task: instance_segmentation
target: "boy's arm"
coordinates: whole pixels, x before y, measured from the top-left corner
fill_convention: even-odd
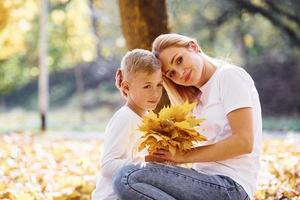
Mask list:
[[[129,145],[131,141],[130,137],[132,130],[132,123],[130,123],[130,119],[122,120],[116,120],[115,123],[111,123],[108,127],[105,134],[106,134],[101,162],[101,172],[103,176],[108,177],[112,177],[115,172],[121,167],[134,162],[128,155],[131,155],[132,151],[128,153],[129,149]]]

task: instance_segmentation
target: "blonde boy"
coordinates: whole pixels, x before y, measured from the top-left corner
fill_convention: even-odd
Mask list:
[[[119,78],[120,82],[116,84],[126,99],[126,104],[117,111],[110,120],[105,131],[105,138],[101,161],[101,173],[95,189],[92,194],[92,200],[116,200],[117,198],[116,194],[114,194],[112,186],[112,177],[117,170],[123,166],[140,161],[144,161],[142,159],[134,156],[133,152],[136,144],[141,135],[137,130],[139,125],[142,121],[142,118],[147,111],[155,109],[162,95],[162,81],[161,64],[150,51],[139,49],[134,49],[136,50],[129,51],[123,58],[121,62],[121,69],[118,74],[122,78]]]

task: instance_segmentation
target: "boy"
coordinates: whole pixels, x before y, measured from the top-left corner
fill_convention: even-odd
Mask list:
[[[138,131],[138,127],[142,121],[142,118],[147,111],[155,109],[162,95],[162,81],[161,64],[150,51],[140,49],[136,49],[128,52],[123,58],[121,62],[121,69],[117,74],[121,75],[120,82],[116,84],[126,99],[126,104],[117,111],[110,120],[105,131],[105,138],[101,162],[101,173],[95,189],[92,194],[92,200],[116,200],[117,198],[113,191],[112,184],[112,178],[115,172],[124,165],[135,163],[144,160],[132,154],[141,135]]]

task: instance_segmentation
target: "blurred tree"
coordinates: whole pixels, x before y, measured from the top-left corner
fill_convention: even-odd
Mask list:
[[[166,4],[165,0],[119,0],[119,5],[121,20],[121,26],[123,34],[126,40],[127,47],[130,51],[135,48],[139,48],[151,50],[153,40],[161,34],[169,32],[168,25],[167,13]],[[167,95],[165,90],[161,99],[155,111],[159,111],[162,107],[170,103]]]
[[[300,28],[297,12],[299,9],[299,1],[293,0],[282,1],[254,0],[249,1],[239,0],[203,0],[201,3],[190,0],[183,1],[177,0],[169,0],[168,3],[170,22],[170,26],[176,32],[182,33],[197,38],[202,48],[209,55],[223,59],[246,68],[250,73],[254,79],[260,95],[264,115],[299,115],[300,100],[299,93],[300,89],[299,46],[296,41],[300,33],[299,26]],[[274,23],[274,18],[279,21]],[[259,8],[257,12],[254,8]],[[284,27],[289,27],[287,31]]]
[[[100,16],[99,6],[101,9],[101,1],[97,0],[89,0],[89,4],[91,20],[91,24],[93,32],[96,38],[96,60],[100,58],[102,58],[101,51],[100,33],[99,32],[99,21],[101,14]]]
[[[4,60],[4,59],[8,58],[17,52],[24,52],[25,48],[24,41],[25,37],[24,36],[27,31],[31,28],[29,23],[32,18],[32,13],[20,13],[25,10],[23,8],[28,8],[32,9],[33,13],[35,13],[32,0],[19,1],[17,0],[2,0],[0,6],[0,44],[1,48],[0,49],[0,60]],[[10,33],[14,32],[14,34]]]
[[[7,25],[10,13],[10,9],[3,3],[1,3],[0,6],[0,14],[1,12],[0,17],[1,15],[0,20],[0,31],[2,31],[5,27]]]
[[[291,44],[296,46],[300,49],[300,19],[299,15],[300,5],[300,0],[287,0],[283,1],[277,0],[259,0],[255,1],[243,0],[227,0],[234,4],[236,9],[241,11],[246,9],[250,13],[255,14],[259,14],[268,19],[271,23],[285,34],[287,35],[290,40]],[[220,17],[219,20],[223,20]]]
[[[26,0],[22,1],[16,0],[3,0],[0,4],[0,71],[0,96],[6,95],[19,84],[23,84],[26,79],[32,75],[30,74],[36,74],[36,70],[31,71],[30,69],[20,67],[20,63],[25,61],[18,58],[22,58],[27,50],[26,43],[26,35],[32,28],[31,24],[37,12],[37,8],[35,4],[37,0]],[[30,12],[25,12],[25,10],[30,10]]]
[[[153,41],[158,35],[169,32],[168,25],[167,13],[165,0],[119,0],[119,4],[121,20],[121,26],[126,42],[128,49],[141,48],[151,50],[151,46]]]
[[[203,0],[199,1],[189,0],[161,0],[158,4],[167,3],[168,13],[168,27],[173,31],[197,38],[202,48],[209,55],[230,61],[246,68],[251,73],[255,80],[262,100],[263,112],[269,114],[282,114],[299,113],[299,76],[299,47],[293,38],[299,38],[299,17],[297,13],[299,6],[299,0],[288,0],[284,1],[274,0]],[[131,20],[121,18],[118,11],[118,1],[104,0],[49,0],[49,43],[47,60],[52,79],[50,94],[52,103],[57,106],[76,93],[76,83],[73,69],[65,69],[89,65],[94,70],[86,76],[85,72],[90,70],[82,67],[77,72],[81,70],[85,90],[90,89],[90,82],[99,84],[101,78],[101,88],[110,87],[110,91],[114,91],[113,84],[104,83],[103,79],[113,81],[114,75],[111,69],[117,67],[121,56],[126,48],[125,41],[130,44],[128,37],[132,36],[132,41],[141,44],[145,41],[142,37],[151,38],[146,35],[153,30],[140,26],[149,23],[156,23],[159,14],[148,20],[148,12],[152,13],[152,7],[146,5],[147,1],[143,0],[124,1],[125,16],[132,16]],[[0,9],[0,63],[0,99],[9,96],[4,103],[9,106],[24,105],[25,95],[30,108],[35,107],[36,102],[36,87],[28,87],[37,85],[35,81],[39,73],[38,62],[38,43],[39,23],[37,0],[1,0]],[[120,19],[128,32],[123,38],[120,26]],[[99,53],[107,62],[94,62]],[[70,72],[67,79],[63,77],[66,71]],[[160,13],[163,6],[159,6],[156,11]],[[149,38],[147,50],[153,40]],[[136,5],[145,6],[145,8],[133,7]],[[140,47],[144,48],[143,46],[134,46],[130,48]],[[165,18],[162,24],[167,24]],[[270,21],[276,19],[279,23]],[[94,6],[91,10],[91,1]],[[141,21],[140,25],[135,21]],[[140,28],[134,28],[136,24]]]
[[[39,96],[39,109],[41,120],[41,130],[44,131],[46,130],[47,115],[48,109],[49,87],[49,82],[48,67],[47,63],[48,47],[48,42],[47,25],[48,19],[47,21],[48,15],[48,0],[41,0],[40,3],[40,24],[39,45],[39,67],[40,71],[39,78],[39,88],[38,92]]]

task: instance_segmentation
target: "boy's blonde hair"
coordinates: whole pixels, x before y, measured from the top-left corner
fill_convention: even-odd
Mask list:
[[[147,50],[141,49],[135,49],[131,51],[128,51],[124,57],[122,58],[121,65],[123,80],[129,80],[135,73],[140,72],[144,72],[150,74],[158,70],[161,70],[161,64],[159,60],[155,57],[153,53]]]
[[[207,61],[214,63],[215,63],[215,59],[211,58],[203,53],[200,47],[197,42],[197,40],[189,37],[173,33],[169,34],[163,34],[157,37],[154,41],[152,45],[152,53],[158,58],[159,58],[159,54],[165,49],[171,47],[187,47],[191,44],[189,43],[193,43],[198,46],[199,52]],[[171,104],[179,104],[183,103],[187,101],[191,103],[194,102],[199,102],[198,98],[197,98],[200,93],[200,91],[197,87],[193,86],[185,86],[174,83],[172,80],[165,76],[163,76],[164,83],[163,83],[168,95],[171,102]]]

